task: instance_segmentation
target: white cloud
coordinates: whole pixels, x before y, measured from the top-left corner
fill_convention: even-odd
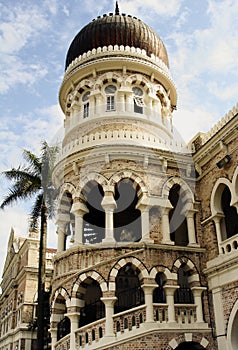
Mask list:
[[[25,59],[19,55],[28,45],[33,46],[37,35],[48,28],[48,22],[37,6],[26,6],[23,4],[8,8],[7,7],[3,7],[2,23],[0,25],[0,49],[1,47],[0,64],[1,69],[0,78],[0,93],[6,93],[10,87],[18,83],[25,84],[33,84],[38,79],[46,75],[47,69],[42,64],[35,62],[35,59],[30,57],[25,52]]]
[[[119,5],[121,13],[124,13],[134,15],[139,17],[142,16],[150,16],[151,14],[156,15],[156,14],[161,16],[172,17],[176,15],[179,12],[181,4],[182,4],[183,0],[172,0],[164,2],[163,1],[153,0],[144,1],[144,0],[128,0],[126,1],[120,1]]]
[[[188,142],[192,137],[196,135],[198,131],[205,132],[206,132],[212,127],[215,122],[213,114],[197,106],[193,109],[182,109],[178,111],[174,112],[174,124],[179,133],[180,133],[186,142]]]

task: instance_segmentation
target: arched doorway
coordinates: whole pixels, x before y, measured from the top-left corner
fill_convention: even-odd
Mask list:
[[[205,350],[205,348],[200,344],[196,342],[184,342],[180,344],[179,345],[179,346],[174,349],[176,350]]]
[[[141,238],[141,215],[140,211],[136,207],[138,200],[138,196],[137,191],[134,187],[132,181],[129,179],[123,179],[116,185],[115,192],[115,198],[117,206],[114,212],[114,233],[116,241],[128,242],[139,241]]]
[[[130,263],[129,263],[120,269],[116,278],[116,294],[117,300],[115,304],[115,314],[135,307],[144,304],[144,294],[140,284],[139,275],[140,271]]]

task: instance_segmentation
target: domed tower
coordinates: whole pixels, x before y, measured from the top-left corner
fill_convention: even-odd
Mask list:
[[[210,330],[207,323],[207,308],[204,282],[200,276],[204,251],[200,246],[198,205],[194,193],[194,175],[192,159],[185,145],[174,133],[172,123],[172,114],[177,102],[176,90],[170,74],[166,49],[160,37],[147,25],[137,18],[120,13],[117,3],[115,12],[100,16],[85,26],[72,41],[67,54],[65,72],[59,95],[60,104],[65,116],[64,126],[65,130],[61,151],[53,175],[55,187],[59,190],[57,226],[58,242],[52,291],[51,335],[53,348],[87,349],[141,349],[145,343],[147,349],[181,349],[189,343],[192,349],[203,349],[210,341]]]

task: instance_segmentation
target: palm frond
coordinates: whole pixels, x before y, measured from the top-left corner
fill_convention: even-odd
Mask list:
[[[28,165],[28,169],[36,175],[37,173],[38,177],[41,173],[41,159],[31,152],[31,151],[24,149],[23,152],[23,156],[26,161],[27,161]]]

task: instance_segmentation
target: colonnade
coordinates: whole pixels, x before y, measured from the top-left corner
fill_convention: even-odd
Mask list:
[[[108,244],[116,242],[114,235],[114,221],[113,219],[114,211],[117,207],[113,191],[105,191],[105,193],[101,204],[105,212],[105,237],[102,241],[102,243]],[[74,215],[75,221],[74,244],[83,245],[83,229],[84,215],[89,212],[86,204],[76,199],[73,203],[71,211]],[[151,205],[148,204],[149,201],[141,199],[136,208],[140,210],[141,214],[141,242],[153,243],[154,241],[150,237],[150,211]],[[170,206],[160,207],[161,217],[161,230],[163,238],[161,243],[171,245],[175,243],[171,240],[170,233],[169,213],[172,207],[171,204]],[[57,222],[58,244],[57,251],[61,252],[65,250],[65,240],[67,224],[69,223],[69,215],[59,213]],[[194,219],[195,209],[190,209],[184,214],[187,222],[188,236],[188,246],[198,246],[196,238]]]

